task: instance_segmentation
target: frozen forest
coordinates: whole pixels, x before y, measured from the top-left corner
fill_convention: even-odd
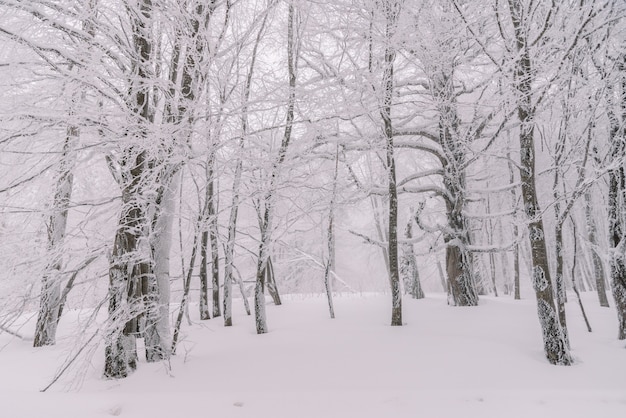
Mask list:
[[[0,391],[10,394],[7,417],[175,416],[297,417],[342,416],[437,416],[624,416],[626,409],[626,0],[0,0]]]

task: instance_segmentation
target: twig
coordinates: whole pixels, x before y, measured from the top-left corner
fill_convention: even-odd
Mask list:
[[[84,350],[94,338],[98,335],[99,331],[96,331],[82,347],[78,351],[67,363],[55,376],[51,382],[43,389],[42,388],[41,392],[45,392],[60,379],[60,378],[75,361]]]
[[[0,325],[0,331],[5,332],[24,341],[29,341],[33,339],[26,337],[25,337],[22,335],[14,331],[13,331],[6,327],[2,325]]]

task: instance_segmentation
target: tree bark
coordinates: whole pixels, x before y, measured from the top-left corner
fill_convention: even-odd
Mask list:
[[[405,287],[413,299],[421,299],[425,297],[420,281],[419,272],[415,255],[413,244],[407,242],[402,244],[402,253],[400,273],[401,273]],[[405,237],[407,241],[409,241],[413,238],[412,227],[413,219],[411,216],[405,228]]]
[[[609,171],[609,191],[608,198],[610,266],[611,284],[618,320],[618,339],[622,340],[626,339],[626,260],[625,256],[626,246],[626,173],[624,160],[626,153],[626,129],[624,125],[626,121],[626,77],[624,73],[626,69],[626,53],[618,58],[617,67],[620,71],[616,87],[610,86],[608,90],[610,108],[608,112],[609,122],[609,128],[610,152],[612,167]],[[616,88],[619,92],[620,99],[616,104],[613,98]]]
[[[545,238],[542,213],[538,203],[535,180],[535,155],[534,130],[535,108],[532,103],[533,69],[527,43],[525,25],[526,16],[522,9],[521,0],[509,0],[511,19],[515,33],[515,44],[518,54],[515,64],[515,83],[514,87],[517,92],[517,112],[520,123],[519,132],[521,162],[520,175],[522,186],[522,196],[528,223],[531,246],[532,280],[537,302],[538,316],[541,326],[545,353],[549,363],[557,365],[570,365],[572,361],[557,315],[554,303]]]
[[[67,283],[62,296],[61,292],[62,248],[65,238],[69,205],[72,193],[73,183],[73,170],[76,158],[75,149],[80,137],[80,128],[76,125],[71,125],[67,127],[61,156],[55,193],[48,225],[48,252],[51,258],[48,262],[43,276],[39,310],[35,330],[33,346],[38,347],[55,344],[57,327],[67,295],[73,284],[73,280]],[[82,23],[82,28],[92,39],[95,35],[95,24],[93,20],[98,4],[98,0],[88,0],[85,5],[88,16]],[[85,98],[86,92],[79,93],[74,87],[70,94],[69,116],[73,118],[77,109]],[[74,71],[74,65],[70,64],[70,71]]]
[[[287,66],[289,90],[284,134],[278,151],[278,155],[271,168],[269,188],[263,199],[263,208],[259,207],[262,212],[262,216],[259,220],[261,237],[257,267],[255,290],[255,318],[257,334],[267,333],[268,331],[265,309],[265,281],[267,274],[269,255],[269,247],[271,243],[271,236],[275,197],[280,169],[286,157],[287,150],[291,141],[294,118],[294,112],[296,95],[297,61],[298,57],[296,47],[295,15],[294,2],[290,0],[288,8],[287,35]]]
[[[62,263],[61,259],[62,247],[65,238],[69,203],[71,197],[73,182],[74,148],[79,135],[77,127],[72,126],[67,129],[67,136],[64,142],[55,195],[48,227],[48,252],[51,259],[45,271],[43,279],[40,300],[40,305],[35,330],[33,346],[39,347],[56,344],[56,331],[59,318],[59,312],[61,293],[61,275]]]
[[[139,242],[145,227],[144,223],[146,216],[143,201],[138,191],[141,180],[146,169],[145,152],[140,152],[134,159],[134,165],[129,171],[132,181],[124,188],[122,196],[123,206],[114,243],[109,272],[109,317],[110,329],[105,348],[105,366],[104,375],[108,378],[125,378],[137,368],[136,338],[139,332],[138,325],[138,316],[143,310],[141,306],[141,280],[150,273],[150,264],[142,253]],[[132,153],[132,149],[127,152]]]
[[[595,280],[595,285],[599,300],[600,306],[605,307],[609,307],[605,283],[605,274],[603,262],[598,253],[597,227],[592,212],[593,206],[591,192],[589,189],[584,195],[585,203],[585,218],[586,222],[588,239],[591,246],[591,252],[593,273]]]
[[[384,0],[382,4],[386,20],[385,39],[386,40],[382,84],[383,92],[381,112],[386,149],[386,164],[388,179],[389,208],[388,215],[388,241],[389,275],[392,299],[392,305],[391,326],[402,326],[402,306],[398,257],[397,225],[398,219],[398,202],[396,180],[396,168],[394,154],[394,146],[391,110],[392,106],[394,89],[394,64],[396,53],[395,48],[391,43],[396,30],[397,21],[401,7],[400,3],[395,0]]]
[[[463,213],[465,206],[465,190],[466,182],[464,166],[465,162],[464,142],[458,131],[459,122],[455,101],[453,66],[445,67],[441,65],[435,65],[431,79],[431,91],[436,103],[439,114],[439,142],[443,151],[443,184],[447,192],[445,199],[448,222],[448,228],[444,235],[444,241],[446,245],[446,267],[448,279],[449,301],[453,306],[478,306],[478,295],[476,289],[473,254],[467,249],[471,243],[471,238],[467,228],[467,221]]]
[[[200,278],[200,297],[199,302],[200,320],[210,320],[210,316],[208,304],[208,277],[207,266],[209,262],[208,257],[208,231],[202,231],[200,243],[200,258],[201,258],[199,274]]]
[[[245,139],[248,133],[248,109],[252,79],[256,62],[258,48],[267,20],[267,14],[266,14],[259,29],[252,52],[251,61],[249,69],[246,78],[241,116],[241,135],[238,142],[238,149],[240,154],[237,158],[232,188],[232,196],[231,207],[228,226],[228,235],[224,257],[225,258],[223,303],[224,321],[224,326],[232,326],[232,290],[234,259],[234,252],[239,203],[239,189],[241,181],[243,166],[242,154],[244,149]],[[240,279],[239,278],[241,292],[245,303],[248,314],[250,314],[247,299]]]

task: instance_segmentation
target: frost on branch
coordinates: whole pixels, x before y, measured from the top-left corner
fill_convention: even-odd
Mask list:
[[[529,229],[529,237],[531,241],[531,242],[540,241],[544,239],[544,234],[542,229],[536,226],[531,226]]]
[[[533,287],[535,291],[540,292],[546,290],[549,284],[546,278],[544,270],[541,266],[535,266],[533,269],[532,279]]]

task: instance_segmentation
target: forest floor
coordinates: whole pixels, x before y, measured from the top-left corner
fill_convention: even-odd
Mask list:
[[[449,308],[443,295],[434,294],[420,301],[404,298],[404,327],[390,327],[390,298],[385,295],[338,296],[335,300],[337,319],[329,320],[326,300],[320,296],[286,297],[283,306],[268,305],[269,334],[255,335],[253,317],[246,317],[242,307],[236,303],[233,328],[223,328],[221,318],[204,321],[197,320],[197,306],[191,306],[192,326],[185,324],[177,355],[167,364],[148,364],[142,358],[137,371],[129,378],[118,381],[102,380],[102,346],[89,346],[68,374],[43,394],[40,390],[48,385],[71,351],[79,349],[75,330],[86,320],[86,313],[71,312],[63,318],[58,346],[36,349],[28,342],[0,333],[0,416],[8,418],[177,417],[323,418],[398,417],[482,417],[532,418],[589,417],[626,417],[626,342],[616,340],[617,322],[614,309],[600,308],[594,293],[583,294],[593,332],[587,332],[573,293],[567,306],[572,348],[576,363],[572,367],[552,366],[545,360],[534,299],[515,301],[508,297],[483,297],[478,308]],[[30,324],[20,330],[27,334]]]

